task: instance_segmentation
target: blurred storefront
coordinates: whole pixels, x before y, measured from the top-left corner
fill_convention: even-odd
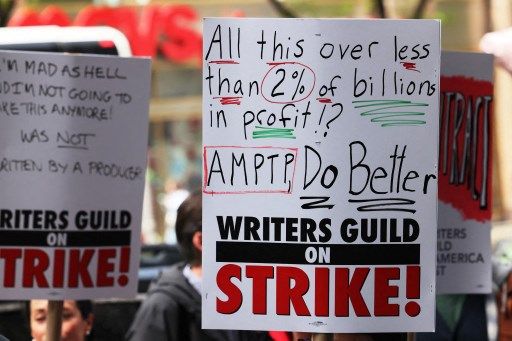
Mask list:
[[[150,106],[148,189],[145,214],[146,218],[143,227],[145,242],[152,243],[164,241],[174,242],[173,222],[175,210],[188,191],[200,189],[202,168],[201,121],[202,104],[201,99],[202,78],[201,73],[201,30],[202,16],[274,17],[292,14],[302,17],[380,17],[384,9],[387,17],[400,18],[411,18],[419,15],[425,18],[441,18],[443,26],[442,35],[443,49],[477,51],[479,38],[491,27],[491,1],[454,0],[434,1],[417,1],[393,0],[383,1],[385,8],[378,8],[378,1],[362,0],[341,1],[337,0],[308,1],[302,0],[226,0],[160,1],[144,0],[46,1],[20,1],[7,24],[16,26],[49,24],[64,25],[108,25],[119,29],[125,34],[130,42],[133,54],[139,56],[151,56],[153,60],[152,95]],[[496,200],[498,217],[505,216],[502,190],[495,190],[498,196]],[[506,145],[495,148],[498,157]],[[498,175],[497,189],[508,183],[498,184],[503,177]],[[498,121],[501,115],[497,112]]]

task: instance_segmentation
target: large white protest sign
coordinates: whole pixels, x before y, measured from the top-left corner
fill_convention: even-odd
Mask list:
[[[453,293],[491,293],[491,246],[490,237],[492,206],[492,162],[491,143],[492,139],[493,57],[487,54],[452,52],[443,52],[441,66],[441,100],[439,184],[439,209],[437,271],[437,290],[438,294]]]
[[[438,108],[440,63],[439,22],[431,20],[418,21],[271,19],[204,19],[203,96],[204,179],[203,188],[203,328],[313,331],[317,332],[430,331],[434,330],[435,264],[437,211]]]
[[[0,52],[0,130],[0,186],[3,194],[0,199],[0,295],[3,299],[128,297],[136,294],[142,198],[145,174],[147,139],[148,105],[150,89],[150,60],[39,53]]]

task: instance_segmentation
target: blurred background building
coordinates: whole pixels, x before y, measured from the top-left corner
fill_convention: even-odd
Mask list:
[[[30,0],[0,0],[0,24],[6,26],[43,25],[105,25],[117,28],[127,36],[134,56],[151,56],[153,61],[152,94],[149,125],[147,188],[143,227],[144,243],[174,242],[173,228],[176,208],[189,191],[200,188],[202,147],[201,142],[201,75],[202,17],[228,16],[245,17],[308,17],[327,18],[331,17],[366,18],[436,18],[442,20],[442,47],[447,50],[478,51],[479,40],[486,32],[512,26],[512,0],[280,0],[194,0],[184,1],[132,0],[56,1]],[[512,195],[508,192],[512,187],[512,136],[508,131],[512,124],[512,95],[511,75],[496,69],[494,143],[494,214],[497,227],[512,217]]]

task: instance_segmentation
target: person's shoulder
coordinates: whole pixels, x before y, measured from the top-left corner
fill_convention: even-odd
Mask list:
[[[180,262],[162,271],[156,279],[151,285],[148,292],[154,291],[155,289],[159,289],[175,285],[181,284],[185,279],[183,272],[183,268],[187,265],[183,262]]]
[[[173,297],[178,291],[182,291],[179,289],[187,285],[186,277],[183,274],[183,269],[186,263],[178,263],[167,269],[161,272],[158,277],[151,284],[147,293],[148,297],[160,296],[164,295],[165,296]]]
[[[161,272],[159,278],[158,277],[158,282],[162,283],[168,281],[172,281],[183,277],[183,270],[187,263],[183,262],[179,262],[166,269]]]
[[[180,300],[177,294],[176,286],[171,282],[161,282],[158,280],[147,292],[139,308],[138,314],[145,316],[153,316],[172,311],[178,306]]]

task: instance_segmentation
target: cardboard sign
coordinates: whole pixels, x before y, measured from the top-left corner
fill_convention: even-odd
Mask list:
[[[0,119],[0,148],[2,152],[0,164],[0,186],[3,194],[0,199],[0,296],[4,299],[44,298],[58,300],[109,297],[128,297],[136,295],[141,212],[146,160],[148,109],[150,82],[150,60],[139,59],[38,53],[0,52],[1,96]]]
[[[204,179],[203,188],[203,327],[324,332],[363,332],[430,331],[434,330],[435,256],[437,208],[438,111],[440,63],[439,21],[326,20],[206,19],[204,23],[203,94]]]
[[[492,206],[492,153],[493,67],[493,56],[486,54],[451,52],[442,52],[441,100],[439,170],[439,209],[437,271],[437,290],[439,294],[450,293],[491,293],[491,248],[490,237]]]

